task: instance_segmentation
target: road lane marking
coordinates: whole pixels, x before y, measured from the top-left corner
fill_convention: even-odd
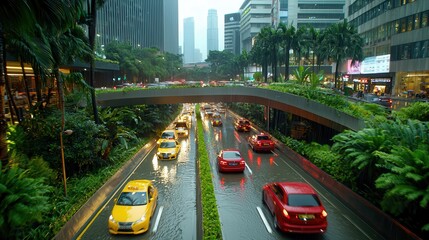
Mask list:
[[[261,209],[258,205],[257,207],[256,207],[259,214],[262,220],[263,221],[266,228],[269,233],[272,234],[272,230]]]
[[[314,188],[314,186],[308,181],[296,170],[284,159],[282,158],[280,158],[283,162],[291,168],[296,174],[300,176],[303,180]],[[365,232],[364,230],[363,230],[359,227],[357,225],[353,220],[347,217],[343,214],[340,214],[346,219],[353,225],[363,234],[369,238],[367,239],[371,239]],[[319,196],[320,196],[325,200],[323,201],[327,202],[334,208],[341,212],[341,210],[334,204],[323,194],[319,192],[318,191]]]
[[[138,164],[131,172],[127,178],[119,185],[121,186],[117,188],[111,196],[99,210],[95,215],[89,217],[87,221],[90,221],[87,225],[82,231],[77,238],[78,239],[80,240],[89,228],[94,222],[106,207],[112,200],[117,194],[120,191],[122,191],[123,187],[128,181],[134,173],[137,168],[145,161],[154,148],[155,148],[156,144],[153,144],[151,149],[143,156],[141,161]],[[148,145],[147,143],[145,146],[144,148],[147,148],[146,145]]]
[[[161,216],[163,210],[163,206],[161,206],[157,215],[157,216],[154,227],[152,231],[154,234],[157,230],[158,226]]]
[[[245,164],[246,168],[247,168],[251,175],[253,174],[251,169],[250,168],[246,162]]]

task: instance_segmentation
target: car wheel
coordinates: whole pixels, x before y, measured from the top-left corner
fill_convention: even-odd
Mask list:
[[[263,205],[266,205],[265,194],[264,190],[263,192],[262,190],[262,201]]]
[[[278,223],[276,215],[274,213],[273,218],[273,224],[275,229],[276,229],[280,228],[278,227]]]

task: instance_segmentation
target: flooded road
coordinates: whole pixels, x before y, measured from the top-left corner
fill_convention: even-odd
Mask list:
[[[208,118],[203,118],[203,124],[207,149],[211,165],[214,187],[222,229],[223,239],[229,240],[244,239],[336,239],[347,240],[384,239],[380,235],[348,209],[324,188],[291,161],[281,152],[277,148],[274,152],[264,153],[254,153],[247,143],[247,138],[257,132],[253,127],[250,133],[240,133],[234,130],[233,123],[236,117],[228,113],[222,114],[223,126],[214,128]],[[110,196],[106,196],[106,201],[93,216],[75,239],[179,239],[192,240],[197,238],[196,168],[195,117],[194,115],[189,138],[180,138],[181,149],[177,160],[169,161],[158,161],[156,157],[156,147],[140,159],[140,164],[130,176],[125,176],[122,185]],[[281,233],[273,227],[273,218],[268,209],[262,202],[262,186],[273,181],[296,181],[307,182],[316,189],[328,213],[328,229],[325,234],[317,235],[298,235]],[[114,198],[117,198],[125,183],[134,179],[152,179],[159,192],[158,205],[154,215],[151,220],[150,229],[145,233],[137,236],[129,235],[110,235],[107,226],[107,221],[111,213]],[[220,149],[233,148],[239,149],[246,162],[246,168],[244,173],[219,173],[216,164],[216,157]]]
[[[180,153],[177,160],[167,160],[159,161],[156,156],[157,148],[152,149],[146,156],[139,160],[141,163],[131,176],[124,177],[123,185],[130,180],[141,179],[148,179],[153,180],[154,184],[158,189],[158,205],[150,223],[150,229],[145,233],[138,235],[113,235],[109,233],[107,223],[113,207],[114,198],[117,198],[124,186],[118,186],[118,190],[109,198],[104,206],[96,213],[92,222],[87,224],[87,228],[75,238],[92,240],[99,239],[157,239],[161,240],[170,239],[176,239],[193,240],[197,239],[196,204],[195,149],[195,131],[191,130],[188,138],[178,138],[181,145]],[[197,124],[192,123],[192,128]]]
[[[341,204],[338,200],[304,172],[278,150],[267,153],[254,153],[247,142],[247,138],[256,133],[256,129],[252,129],[250,133],[238,132],[234,130],[233,124],[236,117],[229,115],[223,115],[224,127],[213,127],[207,119],[204,122],[207,150],[210,157],[216,196],[222,228],[223,238],[228,240],[243,239],[344,239],[384,239],[382,237]],[[328,212],[328,229],[326,233],[319,235],[298,235],[281,233],[273,227],[273,217],[262,201],[262,186],[273,181],[298,181],[310,183],[318,192],[320,197]],[[219,173],[216,166],[216,156],[219,151],[228,148],[238,148],[246,161],[246,170],[242,173]]]

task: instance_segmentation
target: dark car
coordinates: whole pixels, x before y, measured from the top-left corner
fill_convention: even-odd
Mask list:
[[[235,120],[234,126],[235,130],[245,132],[249,132],[251,127],[250,126],[250,122],[247,120],[242,118]]]
[[[219,172],[243,172],[245,169],[245,162],[238,149],[225,149],[225,150],[221,150],[217,157],[217,163]]]
[[[319,198],[317,193],[309,184],[301,182],[273,182],[265,185],[262,190],[262,199],[270,211],[273,216],[274,227],[284,232],[303,233],[322,233],[326,232],[328,224],[327,219],[327,213]]]
[[[263,133],[259,133],[249,137],[248,140],[248,142],[253,151],[272,151],[275,149],[275,145],[274,141],[270,138],[270,136]]]
[[[385,97],[381,96],[383,97],[379,97],[378,101],[376,101],[376,103],[386,107],[389,108],[393,107],[392,106],[392,99],[389,97]]]

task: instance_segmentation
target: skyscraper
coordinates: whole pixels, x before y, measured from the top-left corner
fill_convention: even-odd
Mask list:
[[[184,31],[183,38],[184,36],[183,43],[183,62],[186,63],[195,63],[194,52],[195,54],[195,32],[194,19],[193,17],[189,17],[184,19],[184,28],[183,26]]]
[[[240,8],[241,15],[240,26],[241,50],[247,50],[249,53],[253,45],[253,39],[260,31],[263,27],[267,26],[271,26],[272,22],[272,17],[271,13],[272,9],[272,0],[246,0]]]
[[[209,9],[208,11],[207,22],[207,55],[209,55],[209,52],[213,50],[215,51],[219,50],[218,28],[218,23],[217,10],[213,9]]]
[[[164,50],[171,53],[176,54],[180,54],[179,49],[179,42],[178,40],[179,36],[178,5],[178,0],[164,0],[164,28],[163,26],[164,32]]]
[[[135,47],[155,47],[163,51],[167,51],[178,55],[178,0],[148,0],[142,1],[123,0],[119,1],[106,1],[102,8],[97,11],[97,24],[96,29],[97,33],[97,37],[96,41],[98,45],[103,46],[114,40],[124,42],[128,42]]]
[[[240,13],[232,13],[230,14],[225,14],[224,17],[224,50],[227,50],[237,55],[241,54],[240,49]]]
[[[292,25],[296,28],[303,26],[311,26],[317,29],[324,29],[333,23],[337,23],[341,20],[345,18],[344,8],[345,0],[296,0],[294,1],[288,1],[287,14],[287,19],[288,23]],[[280,0],[280,8],[282,8],[282,4],[282,0]]]

